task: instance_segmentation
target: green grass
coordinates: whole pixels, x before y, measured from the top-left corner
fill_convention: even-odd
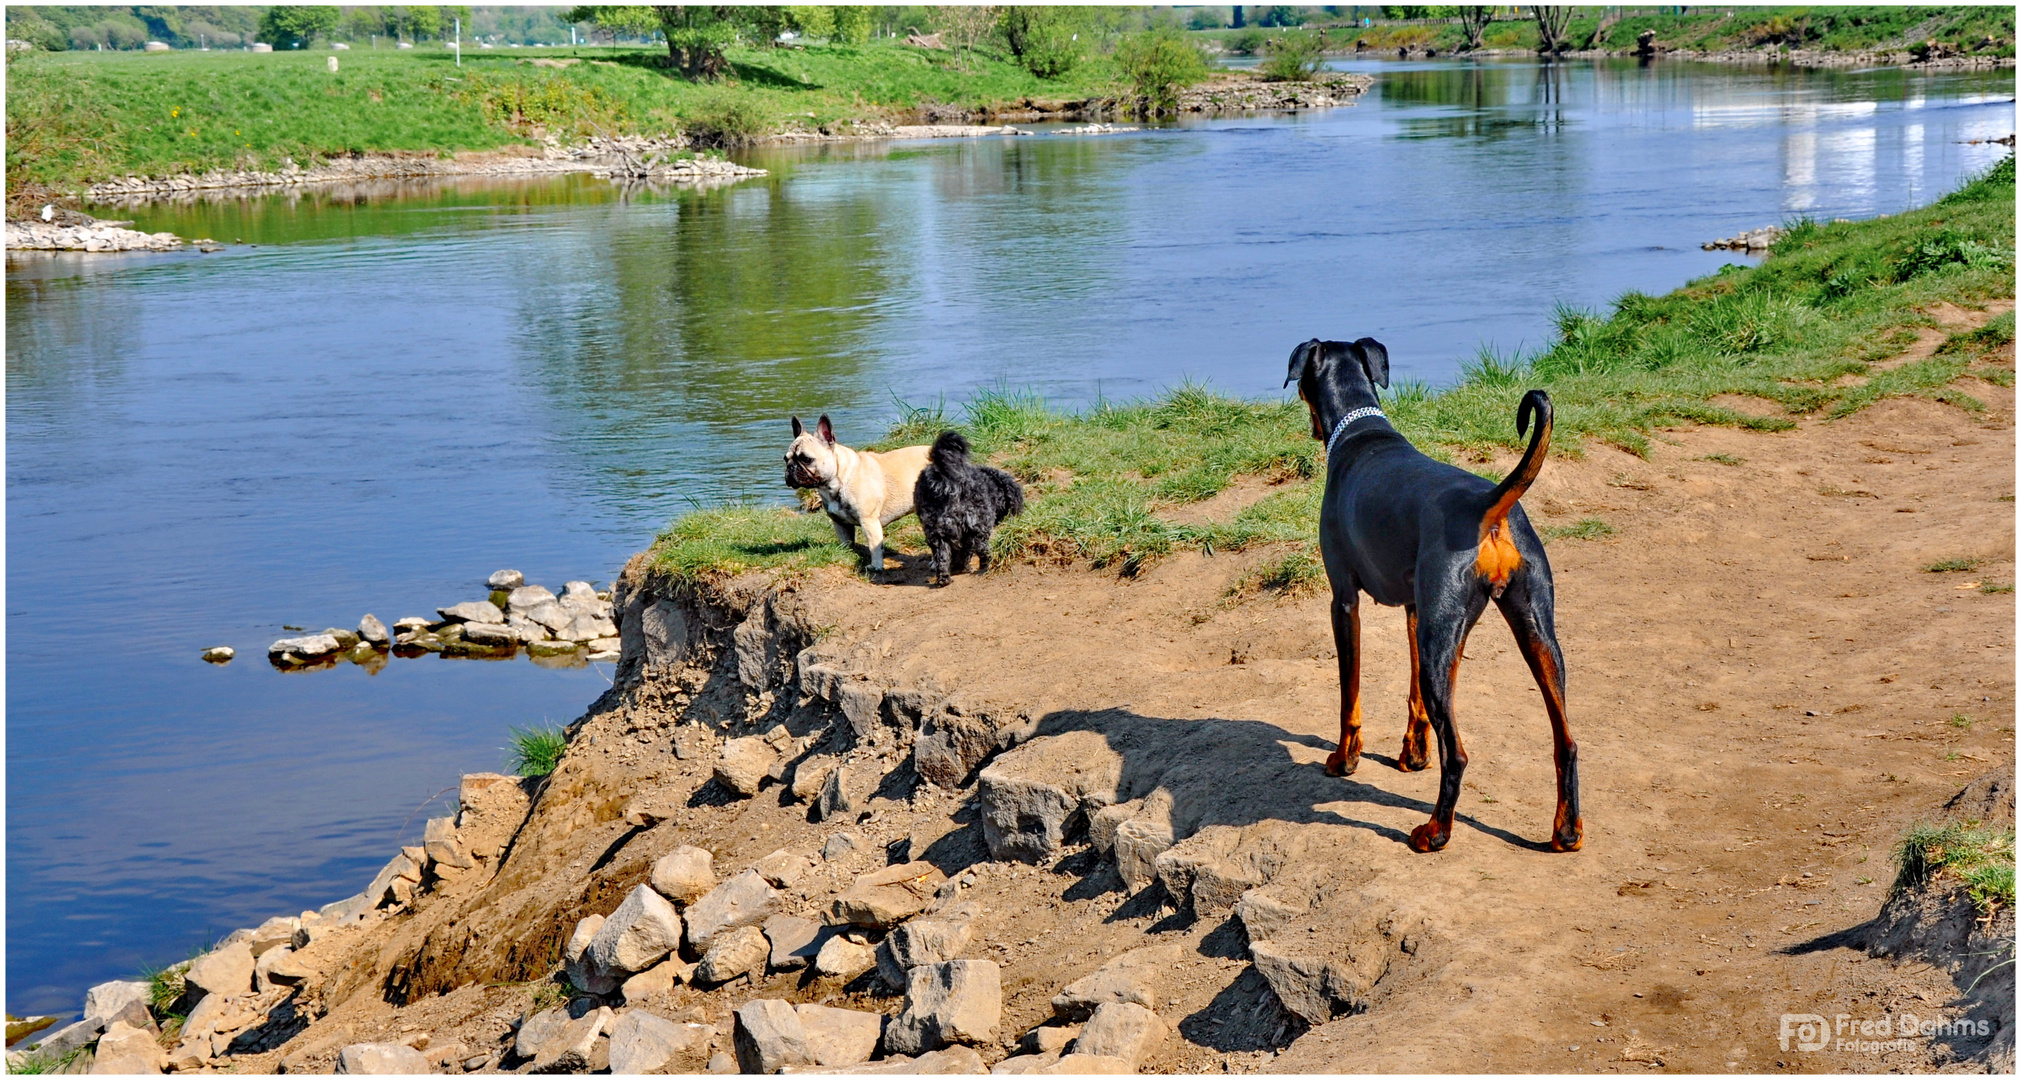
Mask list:
[[[512,728],[510,745],[506,748],[510,756],[509,767],[514,774],[523,777],[545,777],[553,772],[567,748],[567,735],[563,729],[550,727]]]
[[[1898,872],[1891,891],[1897,894],[1907,889],[1918,887],[1944,873],[1955,879],[1984,913],[2014,903],[2015,831],[1977,828],[1954,822],[1943,826],[1924,824],[1913,826],[1894,851]]]
[[[170,965],[162,968],[147,968],[142,973],[142,978],[149,986],[149,1005],[159,1015],[166,1016],[175,1015],[168,1010],[185,995],[186,989],[184,974],[187,969],[186,965]],[[199,956],[207,949],[193,954]]]
[[[693,84],[658,66],[665,50],[591,47],[466,52],[460,69],[446,49],[275,52],[31,53],[7,62],[7,186],[69,191],[98,180],[131,174],[158,175],[236,167],[277,168],[288,158],[305,165],[330,156],[371,151],[457,152],[536,144],[545,136],[572,142],[593,134],[694,135],[707,144],[733,143],[767,131],[889,116],[933,102],[975,108],[1036,99],[1072,99],[1116,92],[1114,64],[1094,56],[1058,80],[1040,79],[1002,57],[980,50],[967,71],[949,53],[894,44],[819,45],[790,49],[731,49],[731,77],[717,84]],[[569,62],[562,68],[533,65],[533,59]],[[325,70],[332,54],[340,57],[340,73]]]
[[[87,1052],[87,1048],[80,1047],[60,1056],[52,1058],[37,1054],[26,1054],[18,1064],[10,1065],[6,1071],[11,1074],[54,1074],[63,1072],[80,1057]]]
[[[2000,584],[1991,582],[1985,582],[1980,585],[1978,591],[1984,594],[2008,594],[2014,591],[2013,583]]]
[[[1961,713],[1954,713],[1947,722],[1954,728],[1968,731],[1974,721],[1969,715]]]
[[[1733,455],[1721,453],[1716,453],[1703,456],[1696,459],[1731,466],[1739,466],[1744,464],[1745,459]]]
[[[1922,570],[1929,573],[1968,572],[1978,567],[1981,563],[1980,559],[1972,557],[1958,557],[1937,561],[1923,566]]]
[[[1590,440],[1646,455],[1655,427],[1692,422],[1761,431],[1789,430],[1797,418],[1846,416],[1888,396],[1919,396],[1977,408],[1950,385],[1970,364],[1954,354],[1881,369],[1934,320],[1924,310],[1939,300],[1972,306],[2013,294],[2014,169],[2011,157],[1930,207],[1871,221],[1835,224],[1795,223],[1762,266],[1726,268],[1661,297],[1627,293],[1605,313],[1560,308],[1558,342],[1532,356],[1483,352],[1448,389],[1404,382],[1383,394],[1392,422],[1428,454],[1463,465],[1482,465],[1521,446],[1513,421],[1519,397],[1531,386],[1548,390],[1556,408],[1553,453],[1575,457]],[[1113,567],[1127,574],[1174,552],[1235,550],[1263,543],[1306,546],[1305,570],[1282,575],[1290,583],[1309,573],[1320,496],[1321,450],[1299,401],[1241,401],[1188,384],[1147,402],[1106,402],[1078,413],[1058,409],[1029,393],[1002,388],[974,396],[951,418],[944,404],[900,410],[900,420],[875,449],[925,442],[945,426],[961,426],[980,456],[1015,473],[1028,488],[1027,511],[998,528],[992,548],[999,561]],[[740,504],[698,511],[672,522],[650,549],[656,570],[692,581],[761,569],[787,575],[858,563],[819,514]],[[1205,524],[1175,521],[1172,509],[1211,498],[1245,477],[1275,488],[1239,512]],[[1613,532],[1603,520],[1545,526],[1547,537],[1597,539]],[[918,529],[909,523],[887,535],[888,549],[918,551]],[[1742,412],[1714,400],[1729,395],[1776,405],[1776,413]],[[1866,376],[1863,386],[1836,385],[1848,373]],[[1705,459],[1739,465],[1730,454]]]

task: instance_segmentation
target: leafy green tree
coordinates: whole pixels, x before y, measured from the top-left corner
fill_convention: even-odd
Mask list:
[[[833,39],[841,44],[864,45],[870,40],[872,29],[872,8],[868,6],[834,6],[833,10],[834,28]]]
[[[786,11],[793,28],[804,36],[812,38],[830,39],[834,36],[836,28],[834,9],[828,6],[816,5],[787,7]]]
[[[268,9],[260,22],[257,39],[283,49],[304,47],[320,36],[327,36],[336,28],[339,18],[339,9],[335,6],[277,6]]]
[[[1187,25],[1189,29],[1196,30],[1217,29],[1226,25],[1222,16],[1213,8],[1201,7],[1194,10],[1189,17]]]
[[[1126,37],[1119,44],[1115,53],[1116,65],[1131,82],[1138,99],[1138,112],[1145,115],[1157,115],[1177,111],[1181,90],[1207,77],[1208,65],[1204,54],[1183,32],[1173,28],[1163,27]]]
[[[1288,5],[1275,5],[1265,8],[1256,21],[1256,25],[1266,27],[1295,27],[1304,25],[1304,19],[1298,8]]]
[[[728,70],[727,49],[747,34],[757,43],[770,44],[779,30],[784,28],[788,20],[783,8],[775,6],[743,5],[686,5],[618,6],[585,5],[569,9],[562,17],[569,22],[593,22],[604,26],[617,25],[604,20],[641,20],[646,12],[655,17],[669,49],[669,64],[692,81],[715,80]]]
[[[1055,78],[1070,72],[1082,58],[1082,48],[1078,38],[1079,20],[1074,8],[1043,6],[1006,6],[999,15],[998,28],[1013,56],[1031,73],[1041,78]]]
[[[1273,35],[1264,44],[1264,59],[1257,70],[1267,79],[1274,81],[1301,81],[1311,79],[1324,65],[1323,42],[1318,34],[1301,31]]]

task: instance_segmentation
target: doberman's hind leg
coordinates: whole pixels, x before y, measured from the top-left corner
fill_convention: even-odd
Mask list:
[[[1566,712],[1565,679],[1562,653],[1555,636],[1550,589],[1536,588],[1527,575],[1520,575],[1497,602],[1540,689],[1552,727],[1557,788],[1551,850],[1561,852],[1577,851],[1583,843],[1583,823],[1581,819],[1576,744],[1570,736]]]
[[[1418,685],[1431,729],[1437,741],[1440,769],[1440,789],[1431,819],[1411,832],[1410,846],[1419,853],[1441,850],[1450,839],[1453,818],[1468,758],[1458,734],[1453,711],[1454,692],[1465,639],[1487,603],[1485,590],[1467,590],[1464,594],[1421,606],[1416,638],[1421,660]]]
[[[1418,621],[1416,604],[1405,607],[1410,657],[1410,676],[1407,727],[1397,762],[1398,769],[1405,771],[1420,771],[1427,767],[1431,734],[1429,717],[1426,711],[1420,684],[1420,659],[1418,643]]]
[[[1351,591],[1345,601],[1336,593],[1330,608],[1338,661],[1341,692],[1340,716],[1341,732],[1337,748],[1327,759],[1325,768],[1328,775],[1342,777],[1351,775],[1357,767],[1362,749],[1359,691],[1360,669],[1360,625],[1357,593]]]

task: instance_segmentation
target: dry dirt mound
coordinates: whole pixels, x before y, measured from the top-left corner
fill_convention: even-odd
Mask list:
[[[511,1047],[564,965],[595,982],[595,925],[649,884],[736,945],[682,948],[599,1002],[579,999],[568,1065],[596,1067],[636,1044],[648,1014],[680,1027],[670,1067],[697,1068],[717,1054],[790,1062],[832,1017],[759,1000],[884,1014],[887,1032],[945,1031],[980,1055],[933,1061],[1032,1068],[1075,1048],[1152,1071],[1878,1071],[1939,1066],[1964,1047],[1805,1051],[1780,1031],[1783,1014],[1967,1017],[1950,970],[1869,956],[1863,935],[1886,896],[1892,842],[1976,774],[2013,763],[2012,392],[1975,382],[1985,413],[1911,399],[1781,434],[1690,428],[1661,433],[1648,459],[1605,448],[1549,465],[1525,502],[1545,525],[1601,516],[1614,538],[1551,547],[1585,789],[1586,849],[1548,853],[1553,796],[1548,722],[1505,627],[1484,621],[1469,642],[1455,710],[1472,759],[1451,846],[1419,856],[1404,841],[1428,813],[1438,776],[1394,769],[1408,666],[1399,611],[1365,614],[1367,755],[1352,778],[1324,776],[1339,700],[1324,599],[1231,598],[1229,590],[1272,552],[1171,558],[1134,578],[1022,567],[927,591],[916,565],[891,586],[830,573],[782,590],[747,580],[701,591],[660,587],[633,567],[617,597],[625,646],[616,686],[575,724],[562,766],[521,803],[496,783],[434,831],[418,889],[389,885],[379,912],[300,944],[285,1000],[237,1042],[236,1069],[329,1070],[346,1044],[407,1041],[464,1051],[454,1068],[531,1068]],[[937,968],[961,1008],[927,1025],[870,959],[881,948],[902,981],[928,963],[993,964],[996,999],[969,985],[979,968]],[[660,861],[689,846],[709,853],[711,882],[749,882],[748,928],[654,874]],[[1923,569],[1973,559],[1964,573]]]

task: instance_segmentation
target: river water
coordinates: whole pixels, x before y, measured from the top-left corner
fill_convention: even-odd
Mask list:
[[[263,662],[274,637],[480,598],[485,575],[510,566],[555,589],[574,577],[603,582],[683,508],[731,498],[785,499],[777,463],[791,414],[831,413],[845,442],[869,441],[908,403],[949,405],[982,386],[1029,388],[1067,404],[1151,394],[1190,377],[1239,395],[1277,395],[1288,350],[1308,336],[1382,338],[1399,377],[1445,382],[1485,343],[1507,351],[1544,342],[1554,301],[1598,307],[1629,288],[1659,293],[1738,257],[1698,243],[1800,215],[1858,218],[1923,204],[2005,151],[1967,142],[2012,134],[2014,74],[1742,69],[1682,64],[1360,64],[1380,81],[1355,107],[1298,116],[1205,120],[1140,133],[778,148],[745,155],[770,177],[704,193],[619,188],[588,178],[399,185],[119,210],[142,228],[243,243],[216,254],[10,257],[7,266],[7,1010],[18,1013],[75,1011],[85,986],[176,960],[227,930],[351,894],[444,803],[460,772],[501,767],[509,727],[570,721],[605,687],[606,670],[424,659],[283,675]],[[198,662],[217,643],[241,652],[224,668]]]

